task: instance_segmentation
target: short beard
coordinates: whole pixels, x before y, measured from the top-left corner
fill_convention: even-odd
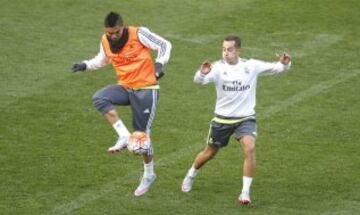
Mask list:
[[[129,35],[128,30],[128,28],[124,28],[123,33],[120,39],[116,41],[112,41],[108,36],[107,39],[110,45],[110,50],[111,48],[112,53],[118,53],[125,45],[128,40]]]

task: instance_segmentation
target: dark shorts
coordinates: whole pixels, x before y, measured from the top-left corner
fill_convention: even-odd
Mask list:
[[[99,90],[94,94],[93,98],[93,102],[96,108],[103,114],[105,114],[111,110],[114,109],[113,105],[128,106],[130,104],[133,115],[132,114],[133,128],[135,130],[142,131],[150,133],[152,123],[155,116],[156,108],[159,96],[159,89],[141,89],[137,90],[131,89],[127,89],[121,86],[116,84],[107,86]]]
[[[254,119],[248,119],[243,121],[231,124],[225,124],[214,121],[215,120],[211,121],[210,129],[207,142],[210,145],[216,148],[219,148],[227,146],[231,135],[234,134],[236,139],[238,140],[242,137],[246,135],[248,135],[252,136],[256,138],[257,132],[256,134],[257,130],[256,120]]]

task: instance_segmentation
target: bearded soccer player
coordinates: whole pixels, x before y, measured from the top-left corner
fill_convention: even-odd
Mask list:
[[[235,138],[242,146],[244,154],[243,173],[243,184],[242,191],[238,199],[241,204],[247,204],[251,203],[250,196],[250,188],[253,178],[255,167],[255,142],[257,135],[257,127],[255,115],[255,99],[257,79],[259,75],[270,75],[280,73],[289,69],[291,64],[290,57],[287,53],[278,56],[278,62],[270,63],[253,59],[247,60],[239,57],[240,55],[241,41],[239,37],[234,35],[229,35],[223,40],[222,49],[222,59],[213,63],[205,60],[195,75],[194,82],[201,84],[207,84],[213,82],[216,88],[217,96],[215,111],[215,117],[211,120],[210,129],[205,149],[198,154],[183,180],[181,188],[183,192],[187,192],[191,191],[194,180],[200,168],[208,161],[215,156],[220,148],[224,147],[228,144],[230,136],[234,134]]]
[[[118,141],[107,150],[111,154],[121,151],[127,147],[127,143],[130,133],[114,107],[114,105],[126,106],[130,105],[132,112],[132,126],[134,131],[141,131],[145,132],[150,136],[152,122],[154,118],[159,95],[159,85],[158,81],[164,74],[163,66],[167,63],[170,57],[171,45],[168,41],[144,27],[126,26],[120,14],[113,12],[106,15],[104,23],[105,29],[105,34],[101,37],[99,53],[94,58],[72,65],[72,71],[75,72],[90,70],[95,70],[105,66],[108,64],[112,64],[118,79],[118,83],[107,86],[97,91],[92,98],[94,106],[98,109],[107,121],[112,125],[118,136]],[[144,173],[140,183],[134,193],[135,196],[140,196],[146,193],[156,178],[154,171],[153,151],[152,146],[147,154],[143,155],[144,167]],[[151,54],[152,49],[158,53],[154,64]]]

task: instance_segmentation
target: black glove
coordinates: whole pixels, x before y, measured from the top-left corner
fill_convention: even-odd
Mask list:
[[[157,80],[158,80],[165,75],[164,71],[163,70],[163,65],[160,63],[156,62],[155,65],[155,75]]]
[[[82,71],[86,70],[87,67],[85,63],[76,63],[75,65],[74,63],[71,69],[73,73],[74,72]]]

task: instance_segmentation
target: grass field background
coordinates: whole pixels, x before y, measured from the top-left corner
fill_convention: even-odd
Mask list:
[[[214,214],[319,214],[323,215],[360,214],[360,122],[360,63],[359,59],[360,41],[360,2],[353,0],[305,0],[283,1],[248,0],[170,1],[162,0],[104,1],[66,0],[40,1],[0,0],[0,77],[0,214],[54,215],[59,214],[157,214],[209,215]],[[145,26],[172,42],[173,48],[171,59],[166,68],[166,75],[161,81],[160,101],[152,131],[156,155],[155,167],[158,178],[147,195],[137,199],[133,194],[142,172],[141,158],[125,153],[109,157],[105,150],[116,141],[116,134],[91,104],[91,97],[95,91],[108,84],[117,82],[111,66],[95,72],[72,74],[69,69],[73,63],[95,56],[98,52],[104,17],[110,10],[119,11],[128,25]],[[257,169],[252,189],[253,205],[243,207],[236,202],[241,189],[242,150],[234,140],[200,171],[191,193],[180,193],[180,184],[195,155],[204,147],[209,122],[213,115],[215,92],[213,86],[199,86],[192,82],[194,72],[204,59],[217,60],[221,55],[221,41],[228,32],[240,35],[243,41],[242,57],[275,61],[275,53],[285,50],[293,55],[293,67],[288,73],[277,76],[261,77],[258,82],[257,105],[258,132],[257,149]],[[124,121],[130,127],[131,114],[128,107],[118,109]]]

